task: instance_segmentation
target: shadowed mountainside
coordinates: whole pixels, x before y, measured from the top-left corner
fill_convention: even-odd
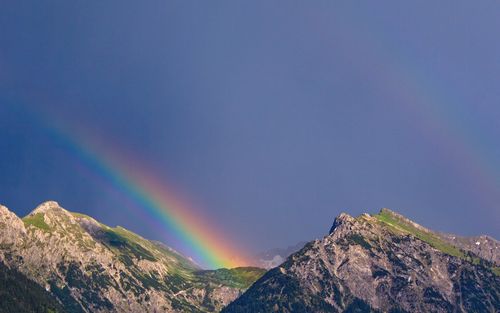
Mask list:
[[[33,281],[29,279],[24,275],[16,270],[8,268],[5,264],[0,263],[0,312],[5,313],[10,313],[14,312],[19,313],[61,313],[65,312],[63,307],[54,296]]]

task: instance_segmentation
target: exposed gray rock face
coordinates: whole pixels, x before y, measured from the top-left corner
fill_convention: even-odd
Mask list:
[[[42,204],[22,220],[4,207],[0,205],[0,261],[29,277],[56,296],[68,312],[212,312],[217,311],[234,299],[255,280],[263,274],[263,270],[252,268],[242,268],[235,270],[239,274],[252,274],[245,276],[252,281],[237,280],[236,272],[225,273],[224,279],[204,279],[205,275],[196,264],[168,247],[145,239],[121,227],[112,228],[102,224],[90,217],[67,211],[51,200]],[[216,271],[211,275],[216,277],[220,273]]]
[[[451,245],[429,230],[391,211],[386,209],[373,216],[365,214],[355,218],[343,213],[336,218],[328,236],[309,243],[300,251],[292,255],[281,266],[269,271],[241,296],[222,311],[226,313],[245,312],[463,312],[500,312],[500,279],[494,272],[494,264],[466,253]]]
[[[464,237],[448,234],[440,233],[439,235],[446,241],[451,244],[465,251],[469,251],[476,255],[497,265],[500,266],[500,242],[489,236],[484,235],[471,237]]]
[[[22,221],[15,214],[11,212],[4,206],[0,205],[0,245],[3,247],[8,247],[17,243],[23,240],[26,234],[26,230]]]

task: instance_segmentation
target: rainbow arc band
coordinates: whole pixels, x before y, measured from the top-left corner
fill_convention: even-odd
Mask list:
[[[130,205],[125,206],[131,210],[140,210],[140,212],[130,212],[158,228],[158,232],[167,234],[178,242],[194,261],[204,267],[213,269],[220,268],[233,268],[250,264],[239,250],[235,249],[225,236],[198,214],[187,204],[174,195],[168,184],[154,176],[151,172],[140,166],[141,162],[134,162],[125,159],[125,153],[118,153],[118,149],[108,144],[105,150],[102,145],[91,144],[81,136],[76,136],[52,125],[45,127],[49,133],[87,168],[107,184],[108,189],[112,189],[127,197]]]

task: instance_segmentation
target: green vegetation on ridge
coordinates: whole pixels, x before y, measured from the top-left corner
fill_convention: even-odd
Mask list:
[[[31,225],[33,226],[41,229],[45,231],[50,231],[51,229],[49,225],[45,222],[43,213],[35,213],[37,214],[27,216],[22,219],[26,227],[27,226]]]
[[[99,239],[102,243],[106,245],[110,248],[120,253],[123,258],[122,260],[126,265],[131,265],[132,263],[129,257],[132,256],[138,259],[145,259],[151,261],[156,261],[156,259],[151,253],[135,240],[131,239],[128,232],[124,232],[119,228],[115,228],[113,229],[109,228],[107,229],[103,229],[103,232]]]
[[[436,234],[430,231],[417,227],[397,214],[387,209],[382,209],[379,214],[373,216],[377,219],[377,220],[387,226],[392,231],[397,233],[410,234],[427,243],[438,250],[449,255],[457,257],[477,265],[478,264],[482,264],[489,268],[498,276],[500,273],[500,268],[494,267],[490,264],[483,264],[485,261],[471,253],[466,252],[451,244],[445,241]]]
[[[71,214],[75,217],[79,218],[92,219],[93,221],[93,218],[85,214],[76,212],[70,212],[70,214]]]
[[[461,250],[454,246],[446,242],[434,233],[420,229],[416,227],[410,223],[397,216],[397,215],[386,209],[382,209],[380,213],[373,216],[381,222],[389,226],[393,231],[406,233],[412,235],[429,244],[438,250],[447,254],[464,259],[466,258],[466,254]]]

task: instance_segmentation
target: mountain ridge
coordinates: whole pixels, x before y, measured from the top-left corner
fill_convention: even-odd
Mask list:
[[[467,258],[467,252],[472,253],[471,258],[475,255],[487,261],[494,263],[497,267],[500,266],[500,242],[490,236],[483,235],[466,237],[438,232],[433,231],[413,221],[398,213],[386,208],[382,208],[378,214],[374,215],[378,220],[400,231],[411,234],[428,243],[435,248],[449,254],[462,258]],[[478,248],[477,240],[483,239],[483,245]],[[484,247],[486,249],[480,249]]]
[[[356,217],[342,212],[335,218],[327,235],[323,238],[309,242],[279,265],[266,272],[258,267],[245,267],[230,269],[204,270],[197,264],[163,243],[146,239],[120,226],[110,227],[87,215],[66,210],[53,200],[41,204],[22,219],[0,204],[0,263],[17,275],[28,285],[30,280],[48,293],[38,292],[49,305],[54,298],[69,312],[219,312],[353,312],[495,312],[500,306],[499,242],[488,236],[463,237],[433,231],[386,207],[376,214],[362,214]]]
[[[328,234],[323,238],[307,243],[304,248],[292,255],[281,265],[269,271],[252,285],[245,293],[223,309],[223,313],[256,312],[452,312],[497,312],[500,308],[500,279],[496,271],[498,264],[481,258],[470,251],[460,249],[450,244],[436,233],[388,209],[383,209],[376,215],[365,214],[355,217],[342,213],[336,217]]]
[[[109,227],[86,215],[67,211],[54,201],[48,201],[41,204],[23,218],[18,217],[4,206],[0,206],[0,260],[10,267],[14,268],[52,294],[70,312],[213,312],[217,311],[234,299],[255,280],[263,274],[263,270],[255,268],[240,268],[229,270],[215,270],[211,272],[203,272],[199,265],[164,244],[148,240],[122,227]]]

